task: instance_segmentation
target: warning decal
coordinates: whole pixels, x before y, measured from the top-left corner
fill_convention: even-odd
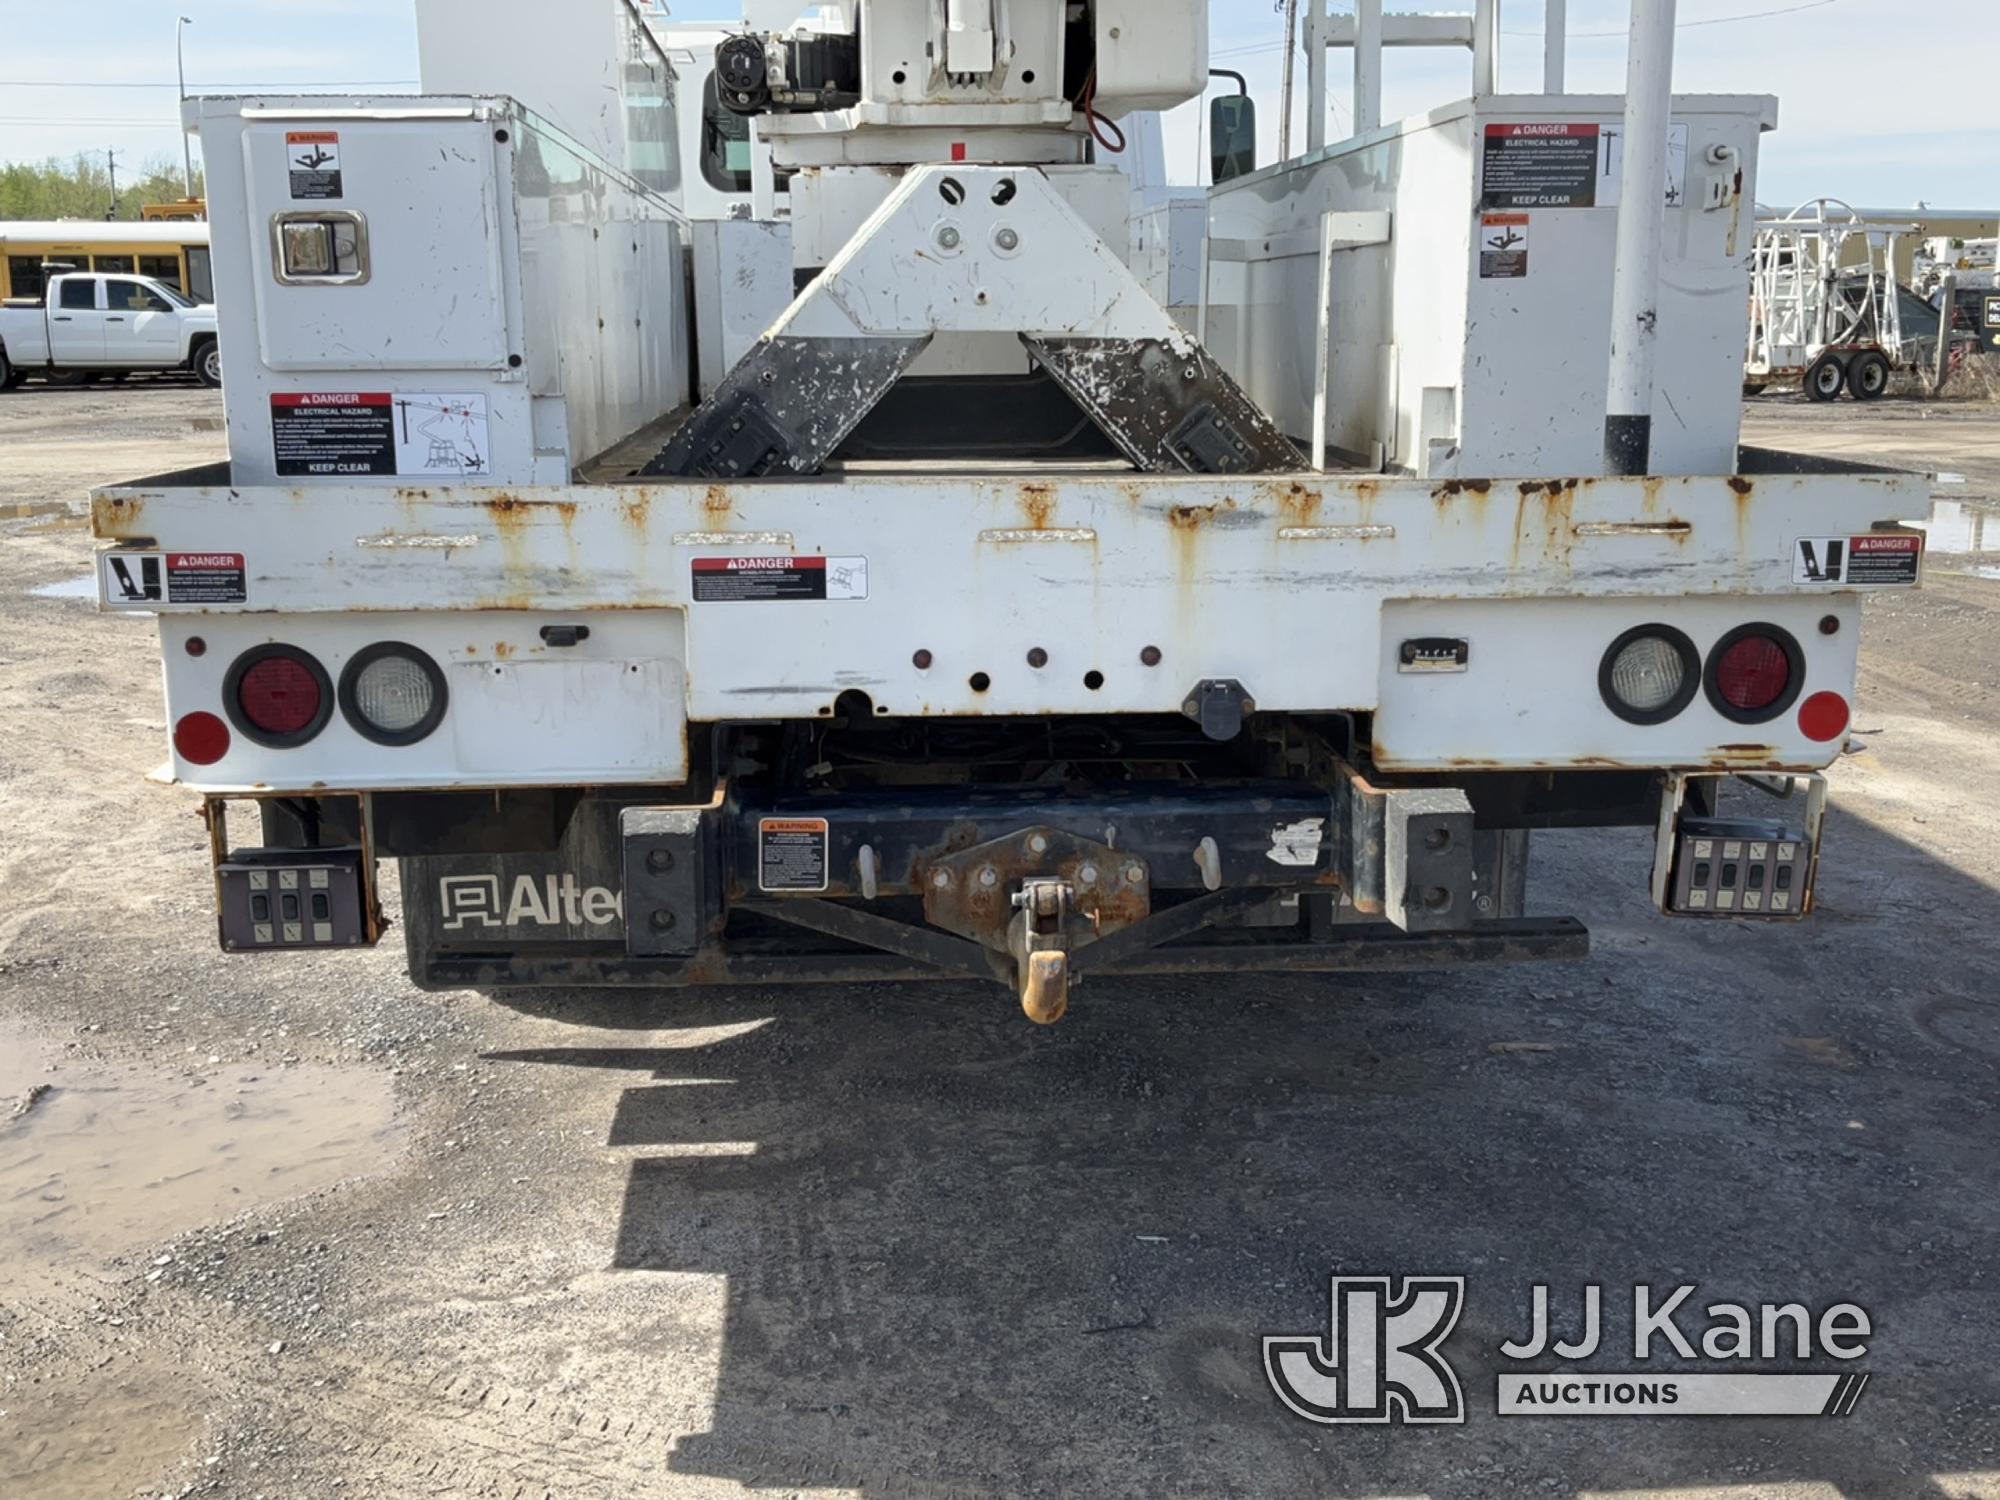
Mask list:
[[[219,604],[242,603],[247,599],[245,560],[242,554],[218,553],[168,553],[165,560],[167,602],[177,604]]]
[[[241,604],[247,602],[247,577],[244,555],[232,553],[174,553],[120,551],[103,554],[103,597],[108,608],[129,608],[160,604],[185,605]]]
[[[297,200],[320,200],[341,199],[343,195],[339,133],[331,131],[293,131],[286,134],[291,199]]]
[[[1495,213],[1482,215],[1479,245],[1480,277],[1484,279],[1505,279],[1526,277],[1528,269],[1528,251],[1530,215],[1523,213]]]
[[[1850,587],[1880,587],[1915,586],[1919,581],[1923,537],[1904,533],[1872,533],[1853,536],[1797,539],[1793,558],[1795,583]]]
[[[1592,123],[1486,124],[1482,165],[1482,209],[1515,209],[1549,207],[1592,207],[1596,201],[1599,125]]]
[[[384,393],[273,393],[270,399],[276,474],[282,477],[367,474],[388,476],[397,473],[391,395]]]
[[[275,470],[279,476],[397,475],[418,476],[481,474],[491,468],[486,399],[483,394],[371,393],[273,393],[271,403]]]
[[[823,819],[764,818],[759,823],[760,888],[766,892],[823,892],[828,889],[828,863],[829,823]]]
[[[860,557],[808,557],[699,557],[692,561],[694,601],[701,602],[756,602],[790,600],[862,600],[868,597],[867,559]]]

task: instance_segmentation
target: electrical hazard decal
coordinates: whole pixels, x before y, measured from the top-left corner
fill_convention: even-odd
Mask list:
[[[759,824],[760,888],[766,892],[824,892],[829,888],[828,867],[829,823],[823,819],[793,818],[763,818]]]
[[[213,552],[110,552],[101,556],[102,597],[107,608],[144,610],[157,605],[195,605],[240,604],[248,601],[245,559],[242,554]]]
[[[1482,145],[1481,210],[1611,207],[1620,201],[1623,164],[1623,126],[1573,122],[1488,123],[1485,127]],[[1679,206],[1685,198],[1690,128],[1683,122],[1670,125],[1665,200],[1669,206]]]
[[[450,477],[488,473],[491,457],[486,396],[477,393],[293,392],[270,396],[275,471],[280,477],[395,476]]]
[[[1490,213],[1482,215],[1479,244],[1479,274],[1482,279],[1507,279],[1526,277],[1528,269],[1530,215],[1523,213]]]
[[[1837,586],[1849,588],[1915,586],[1919,581],[1924,538],[1914,533],[1896,532],[1834,537],[1801,538],[1794,543],[1794,583],[1805,585]]]
[[[864,557],[780,557],[717,557],[693,559],[693,599],[698,602],[841,601],[868,599],[868,564]]]
[[[286,134],[287,159],[291,199],[296,200],[337,200],[343,197],[339,133],[332,131],[293,131]]]

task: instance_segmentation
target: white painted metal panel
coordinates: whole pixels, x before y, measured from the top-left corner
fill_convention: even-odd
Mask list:
[[[370,611],[432,611],[440,629],[479,643],[489,612],[561,624],[582,610],[685,623],[684,648],[637,657],[685,665],[684,714],[693,721],[819,717],[852,688],[896,716],[1173,713],[1202,678],[1237,678],[1269,712],[1396,709],[1381,668],[1403,601],[1508,602],[1496,639],[1540,625],[1577,601],[1601,601],[1704,633],[1711,618],[1811,620],[1853,596],[1795,578],[1797,538],[1863,532],[1925,511],[1927,483],[1889,474],[1443,484],[1336,476],[1257,480],[1133,476],[883,477],[854,473],[830,482],[507,490],[134,489],[100,494],[93,518],[100,538],[163,548],[244,553],[249,595],[243,606],[162,606],[172,629],[241,627],[310,642],[319,630],[368,631]],[[1554,763],[1700,764],[1728,742],[1697,716],[1661,727],[1643,742],[1611,742],[1580,718],[1530,717],[1506,744],[1508,757]],[[695,595],[696,558],[863,558],[868,586],[849,597],[720,602]],[[1476,715],[1408,740],[1436,764],[1495,755],[1490,716],[1506,712],[1520,685],[1495,681]],[[1026,665],[1033,647],[1050,653],[1044,669]],[[1805,764],[1823,764],[1835,751],[1819,745]]]
[[[682,225],[673,208],[510,100],[485,98],[330,99],[200,99],[188,107],[202,131],[207,158],[230,450],[239,481],[395,483],[438,476],[380,464],[315,469],[277,455],[272,399],[347,394],[397,400],[453,393],[483,405],[482,477],[497,483],[562,483],[577,466],[688,399],[688,317],[683,294]],[[274,266],[274,222],[293,213],[359,216],[367,238],[366,276],[336,284],[282,284]],[[338,141],[338,196],[295,197],[285,137],[301,131]]]
[[[1706,661],[1710,649],[1728,630],[1757,620],[1777,625],[1797,639],[1807,663],[1802,697],[1824,689],[1852,696],[1861,631],[1860,598],[1847,594],[1829,597],[1714,597],[1663,602],[1643,599],[1397,600],[1384,605],[1378,666],[1380,690],[1373,730],[1373,757],[1381,768],[1537,768],[1553,764],[1672,764],[1651,759],[1668,747],[1687,767],[1737,766],[1750,769],[1829,763],[1839,746],[1807,739],[1797,724],[1796,705],[1763,724],[1742,724],[1718,714],[1701,691],[1668,726],[1630,724],[1605,707],[1598,689],[1599,667],[1607,647],[1629,627],[1665,622],[1686,633]],[[1405,639],[1463,638],[1470,648],[1465,672],[1411,673],[1399,670],[1398,648]],[[1829,637],[1818,626],[1830,613],[1842,627]],[[1551,762],[1548,748],[1560,744],[1560,754]]]
[[[1328,211],[1394,212],[1390,242],[1336,251],[1331,265],[1326,445],[1340,459],[1423,475],[1601,474],[1616,181],[1593,180],[1589,205],[1527,209],[1525,274],[1506,276],[1480,258],[1482,155],[1488,125],[1548,123],[1616,127],[1620,101],[1610,96],[1497,96],[1451,105],[1222,186],[1211,196],[1211,242],[1243,247],[1241,259],[1212,254],[1208,288],[1207,342],[1291,436],[1310,443],[1319,352],[1310,311],[1319,300],[1317,247],[1308,239]],[[1758,139],[1773,117],[1768,99],[1689,95],[1675,101],[1674,119],[1686,135],[1680,199],[1667,213],[1652,466],[1662,474],[1721,473],[1733,467],[1739,427],[1740,353],[1747,317],[1747,267]],[[1710,188],[1725,185],[1729,201],[1710,208]],[[1711,146],[1735,153],[1723,162],[1705,160]]]
[[[591,636],[572,648],[550,648],[539,636],[547,616],[495,610],[476,614],[376,612],[310,617],[163,617],[161,631],[169,710],[176,716],[199,710],[223,714],[223,682],[234,659],[250,647],[282,641],[313,654],[336,685],[349,658],[369,645],[393,641],[415,646],[441,665],[448,683],[449,707],[439,730],[414,746],[382,746],[355,731],[338,711],[314,741],[294,749],[267,749],[234,732],[229,754],[215,766],[195,767],[173,756],[177,777],[213,790],[302,791],[322,787],[412,788],[681,780],[687,771],[682,615],[677,612],[567,612],[561,623],[588,626]],[[201,656],[189,656],[184,643],[198,633],[207,646]]]

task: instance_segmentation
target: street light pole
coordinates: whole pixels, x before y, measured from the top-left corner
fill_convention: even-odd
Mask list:
[[[176,31],[176,50],[179,81],[179,98],[184,107],[187,97],[182,39],[185,26],[193,23],[192,17],[178,16]],[[183,117],[182,129],[184,156],[184,197],[191,200],[193,196],[191,144]]]

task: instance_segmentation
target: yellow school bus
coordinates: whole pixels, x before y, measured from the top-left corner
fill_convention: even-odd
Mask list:
[[[50,265],[72,270],[137,274],[163,281],[199,301],[213,301],[213,283],[209,255],[209,225],[202,221],[137,222],[64,221],[0,221],[0,298],[40,296]]]

